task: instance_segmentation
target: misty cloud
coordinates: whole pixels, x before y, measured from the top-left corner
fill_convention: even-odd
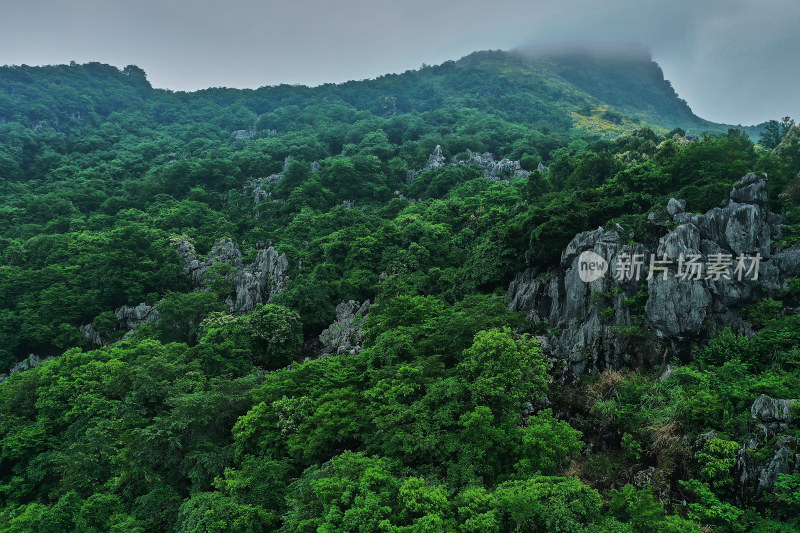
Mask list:
[[[390,2],[385,0],[364,0],[271,2],[238,0],[223,3],[206,0],[142,0],[134,2],[94,0],[7,0],[0,8],[0,64],[44,64],[99,61],[121,66],[135,63],[146,70],[153,85],[178,90],[194,90],[211,86],[254,87],[284,83],[318,84],[373,77],[457,58],[479,49],[509,49],[521,46],[550,46],[560,43],[639,43],[648,47],[681,97],[702,117],[719,122],[750,124],[789,114],[800,119],[800,103],[794,94],[800,78],[796,50],[800,41],[800,4],[790,0],[734,0],[653,2],[626,0],[552,2],[539,0],[459,1],[454,0]]]

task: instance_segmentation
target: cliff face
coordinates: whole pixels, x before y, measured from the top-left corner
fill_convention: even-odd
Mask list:
[[[577,234],[562,253],[560,265],[545,270],[532,268],[518,274],[508,288],[509,310],[524,311],[533,323],[544,322],[552,328],[546,342],[552,356],[563,362],[565,377],[612,368],[662,363],[667,356],[687,357],[691,341],[704,340],[720,329],[730,327],[736,334],[752,334],[751,326],[739,312],[771,292],[784,287],[788,279],[800,274],[800,244],[782,251],[775,244],[780,237],[782,218],[768,212],[765,177],[747,174],[731,191],[727,205],[701,214],[685,213],[685,203],[674,199],[669,202],[664,226],[670,229],[655,244],[623,244],[618,230],[607,231],[602,228]],[[605,273],[586,281],[589,252],[593,253],[597,264],[605,266]]]
[[[283,291],[288,281],[289,264],[285,254],[279,254],[272,246],[259,250],[253,263],[246,265],[242,260],[242,254],[237,245],[230,240],[224,239],[213,246],[206,259],[199,259],[190,245],[185,239],[178,244],[178,251],[184,259],[185,271],[199,288],[205,288],[211,281],[208,275],[211,268],[217,264],[227,265],[229,272],[225,275],[232,279],[235,293],[227,299],[226,303],[231,311],[241,314],[250,313],[257,303],[268,302],[272,296]]]

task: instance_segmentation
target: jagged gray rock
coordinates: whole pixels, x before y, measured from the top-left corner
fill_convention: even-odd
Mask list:
[[[252,196],[254,204],[257,205],[262,202],[267,201],[271,199],[271,193],[266,191],[266,187],[271,184],[280,181],[284,176],[280,174],[273,174],[266,177],[252,179],[247,182],[244,187],[244,194],[247,196]]]
[[[500,180],[505,176],[510,176],[514,178],[526,178],[530,173],[522,169],[520,161],[514,161],[504,158],[497,162],[491,153],[487,152],[480,154],[467,149],[466,151],[467,159],[459,159],[456,157],[451,158],[451,164],[462,165],[478,165],[484,168],[482,176],[486,178],[496,180]],[[425,171],[438,169],[448,163],[443,154],[441,146],[437,145],[435,149],[430,156],[425,166],[421,170],[408,170],[406,180],[409,184],[421,174]],[[540,167],[547,169],[540,164]]]
[[[576,376],[584,372],[614,368],[633,362],[635,350],[624,330],[632,325],[630,313],[624,301],[636,295],[637,283],[608,275],[586,284],[580,277],[579,257],[582,252],[591,251],[601,257],[614,270],[622,254],[641,254],[645,249],[641,246],[622,245],[618,233],[598,229],[577,234],[562,252],[560,268],[552,268],[544,272],[530,269],[517,275],[508,288],[509,310],[514,311],[525,311],[532,322],[546,321],[561,331],[549,339],[549,353],[564,362],[566,369]]]
[[[182,239],[176,247],[184,260],[184,269],[198,288],[207,289],[206,273],[214,264],[223,263],[233,268],[233,279],[234,293],[226,302],[231,312],[245,314],[251,312],[258,303],[269,302],[271,298],[285,289],[289,278],[288,274],[289,266],[285,254],[280,254],[271,246],[260,249],[253,263],[249,265],[243,264],[241,250],[229,239],[223,239],[213,246],[208,256],[202,260],[197,258],[191,245],[186,239]]]
[[[231,140],[235,142],[236,141],[240,141],[250,139],[254,137],[256,133],[255,128],[248,129],[236,130],[231,133]]]
[[[506,158],[496,161],[491,153],[487,152],[479,154],[467,149],[466,152],[467,156],[467,160],[458,160],[454,157],[451,161],[455,164],[468,165],[478,165],[484,167],[483,177],[490,178],[495,178],[500,175],[510,175],[516,178],[526,178],[530,173],[522,169],[520,161],[512,161]]]
[[[86,340],[90,343],[99,346],[103,346],[107,344],[107,340],[103,338],[100,334],[96,329],[92,323],[80,326],[79,329],[83,335]]]
[[[239,269],[234,278],[235,294],[235,303],[232,310],[241,313],[248,313],[253,310],[256,304],[269,301],[273,295],[278,294],[284,290],[288,281],[289,264],[285,254],[279,254],[271,245],[268,249],[260,249],[257,256],[252,264]]]
[[[115,315],[119,321],[119,325],[115,329],[115,331],[126,331],[124,338],[133,333],[136,328],[145,323],[153,323],[158,321],[159,315],[156,306],[150,306],[143,302],[135,306],[122,306],[115,311]],[[97,331],[93,324],[82,325],[79,329],[87,340],[92,344],[99,346],[105,346],[109,344],[112,339],[102,335]]]
[[[797,442],[794,437],[783,437],[776,442],[776,448],[772,458],[768,464],[761,471],[758,477],[758,492],[773,490],[779,474],[789,474],[796,470],[797,464],[792,448],[796,447]]]
[[[10,375],[30,369],[40,365],[44,362],[52,359],[52,356],[39,356],[35,354],[29,354],[28,358],[25,359],[16,363],[10,367],[8,375],[4,374],[0,374],[0,384],[6,381]]]
[[[797,453],[798,443],[795,437],[782,434],[787,430],[792,419],[791,407],[800,400],[794,399],[776,399],[761,393],[756,399],[750,408],[751,416],[758,421],[759,431],[746,438],[737,454],[736,477],[738,483],[737,500],[742,504],[765,491],[773,491],[779,474],[800,473],[800,457]],[[768,460],[757,460],[756,450],[761,457],[767,456]]]
[[[751,408],[751,416],[759,421],[759,426],[763,428],[766,438],[768,438],[787,429],[789,424],[792,420],[791,411],[791,407],[800,400],[796,399],[774,399],[762,393],[754,402]]]
[[[672,197],[667,204],[667,211],[670,216],[673,217],[678,214],[685,212],[686,204],[685,200],[678,200]]]
[[[177,248],[183,258],[185,263],[184,270],[190,277],[195,284],[199,286],[204,286],[204,278],[209,268],[213,265],[219,263],[226,263],[238,270],[244,266],[241,260],[242,254],[238,247],[229,239],[223,239],[214,245],[208,255],[204,260],[200,260],[195,256],[193,247],[191,247],[186,239],[182,239]]]
[[[115,311],[115,314],[120,321],[122,328],[129,330],[133,329],[145,323],[158,322],[159,314],[155,306],[148,305],[143,302],[134,307],[130,306],[122,306]]]
[[[668,338],[678,337],[685,333],[698,334],[708,311],[708,307],[711,302],[711,296],[707,288],[700,283],[688,280],[681,280],[669,274],[665,279],[659,275],[648,280],[648,298],[645,309],[648,324],[659,338]]]
[[[665,232],[658,242],[650,245],[622,245],[618,232],[607,232],[601,228],[576,235],[563,251],[559,267],[533,268],[517,274],[509,286],[507,295],[510,311],[525,311],[527,319],[535,323],[544,321],[557,330],[550,338],[550,354],[564,362],[573,375],[629,365],[633,360],[633,352],[638,354],[638,362],[662,362],[668,352],[688,358],[690,343],[708,338],[720,329],[729,327],[739,334],[752,335],[752,327],[738,312],[769,292],[785,288],[788,280],[800,274],[800,244],[786,250],[773,250],[783,220],[766,209],[766,177],[748,174],[734,187],[726,206],[713,209],[703,215],[686,213],[684,202],[671,198],[664,213],[656,210],[651,213],[651,227]],[[608,264],[608,272],[599,279],[586,283],[579,276],[577,258],[589,249]],[[708,271],[697,273],[688,264],[692,256],[697,263],[707,265],[715,260],[730,260],[726,276],[709,276]],[[629,265],[637,254],[643,259],[637,279],[618,279],[623,256]],[[643,321],[632,322],[630,305],[639,291],[646,289],[647,295]],[[740,255],[760,256],[756,271],[752,259],[741,263],[745,268],[737,273]],[[664,261],[663,268],[649,272],[651,253],[655,261]],[[631,336],[652,341],[631,349]]]
[[[255,178],[246,182],[243,188],[243,192],[245,196],[252,196],[255,205],[272,199],[271,193],[266,190],[269,185],[281,181],[290,164],[293,160],[292,156],[287,156],[284,161],[282,171],[265,177]],[[322,168],[319,162],[315,161],[310,164],[311,173],[318,173]],[[285,200],[273,200],[278,202],[282,202]]]
[[[406,181],[410,184],[417,177],[423,172],[429,170],[435,170],[445,165],[446,163],[446,159],[443,154],[442,147],[438,144],[429,157],[425,166],[421,169],[414,171],[410,169],[407,173],[407,177]]]
[[[318,336],[322,346],[322,355],[354,355],[361,352],[361,340],[368,311],[371,305],[370,299],[361,303],[351,300],[347,302],[341,302],[336,309],[336,320]]]

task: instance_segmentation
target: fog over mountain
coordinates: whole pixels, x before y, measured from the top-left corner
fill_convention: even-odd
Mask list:
[[[0,64],[46,64],[97,61],[118,65],[137,64],[147,71],[154,86],[180,90],[194,90],[212,86],[253,87],[282,83],[315,84],[373,77],[457,58],[479,49],[511,49],[519,46],[567,43],[640,43],[650,49],[681,97],[687,100],[698,115],[717,122],[752,124],[785,115],[800,116],[800,105],[791,97],[800,77],[795,51],[800,37],[796,29],[800,16],[800,4],[787,0],[694,2],[683,0],[657,4],[631,0],[548,2],[541,0],[503,0],[492,3],[456,0],[383,2],[361,0],[277,2],[239,0],[223,3],[183,0],[126,2],[87,0],[64,3],[53,0],[11,1],[0,7]]]

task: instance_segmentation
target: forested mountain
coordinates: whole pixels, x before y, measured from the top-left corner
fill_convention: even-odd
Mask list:
[[[794,398],[800,397],[800,231],[800,129],[788,118],[745,130],[706,122],[691,112],[646,53],[603,54],[574,51],[481,52],[437,66],[338,85],[266,87],[254,90],[216,88],[190,93],[153,89],[142,69],[98,64],[0,68],[0,371],[11,370],[0,386],[0,531],[795,531],[799,526],[800,479]],[[760,253],[765,259],[757,284],[716,283],[575,283],[578,254],[591,250],[614,266],[625,251],[703,255]]]

